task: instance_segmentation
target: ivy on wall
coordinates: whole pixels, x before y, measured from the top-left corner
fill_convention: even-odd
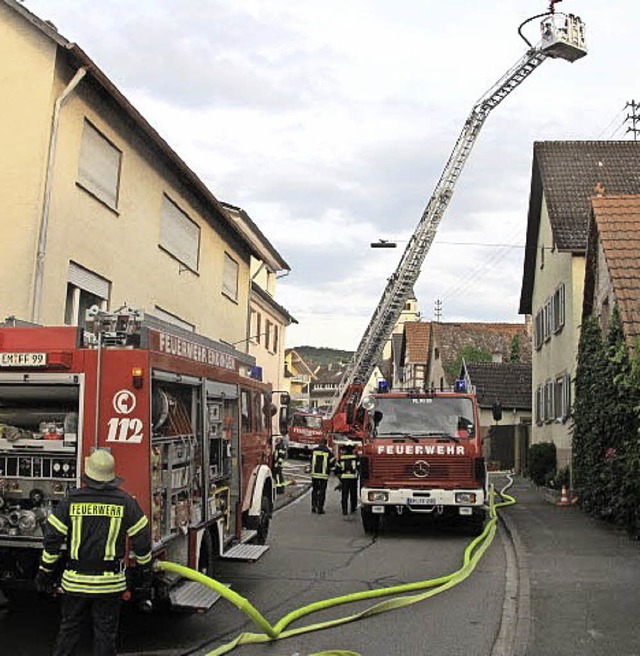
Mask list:
[[[640,536],[640,362],[637,348],[632,361],[625,341],[618,309],[614,308],[606,337],[604,341],[597,321],[592,317],[587,318],[582,325],[577,361],[575,403],[573,410],[573,461],[574,483],[585,511],[593,516],[607,519],[623,527],[636,537]]]

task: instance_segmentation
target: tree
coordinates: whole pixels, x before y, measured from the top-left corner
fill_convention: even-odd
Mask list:
[[[449,366],[445,367],[445,370],[450,380],[455,380],[459,376],[463,359],[466,363],[473,362],[492,362],[492,356],[490,352],[480,347],[470,344],[462,347],[455,359]]]
[[[521,336],[516,334],[512,338],[510,351],[509,362],[521,362]]]

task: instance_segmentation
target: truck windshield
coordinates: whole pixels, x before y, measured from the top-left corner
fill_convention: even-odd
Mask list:
[[[456,398],[451,397],[409,398],[377,397],[377,406],[374,414],[376,426],[375,436],[380,437],[396,436],[419,437],[437,437],[466,438],[473,437],[475,433],[475,423],[472,400],[466,397]]]
[[[297,415],[293,414],[292,426],[297,426],[310,428],[321,429],[322,427],[322,418],[319,416]]]

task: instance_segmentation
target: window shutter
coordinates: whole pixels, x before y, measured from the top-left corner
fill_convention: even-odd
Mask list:
[[[79,163],[78,180],[82,185],[97,197],[113,207],[117,207],[118,199],[118,189],[120,170],[121,152],[116,148],[99,132],[89,123],[85,121],[84,125]]]
[[[68,282],[79,288],[103,299],[108,300],[109,296],[111,283],[107,280],[88,270],[70,261],[67,278]]]
[[[172,201],[164,195],[160,232],[160,245],[180,261],[194,271],[198,270],[198,258],[200,235],[200,227]]]

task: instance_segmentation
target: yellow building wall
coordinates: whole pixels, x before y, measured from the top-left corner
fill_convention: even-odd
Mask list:
[[[532,406],[534,410],[534,421],[532,427],[532,443],[553,441],[556,445],[559,467],[568,466],[571,458],[571,421],[561,422],[556,421],[540,424],[536,423],[535,411],[536,389],[548,380],[568,372],[574,380],[582,310],[585,266],[585,258],[579,255],[552,250],[553,240],[546,202],[543,198],[538,238],[535,277],[532,301],[532,313],[534,317],[561,282],[565,283],[565,324],[560,332],[552,334],[550,339],[542,344],[540,349],[533,348],[532,361]],[[544,246],[544,265],[541,269],[541,250]],[[573,402],[573,389],[571,396]]]
[[[4,274],[0,276],[0,321],[10,314],[27,320],[30,316],[30,297],[43,195],[44,174],[48,149],[51,118],[53,106],[52,89],[55,61],[55,45],[2,3],[0,7],[0,82],[2,90],[2,119],[0,123],[0,178],[2,189],[0,260]]]
[[[111,281],[110,310],[126,304],[154,313],[155,305],[196,326],[197,333],[232,343],[246,338],[249,297],[249,250],[214,217],[215,229],[205,220],[205,210],[198,199],[176,175],[160,153],[87,75],[62,107],[52,175],[52,188],[40,323],[61,324],[64,320],[67,275],[70,260]],[[26,319],[31,318],[32,284],[53,104],[74,74],[60,57],[54,67],[54,46],[32,26],[2,5],[0,47],[5,96],[12,98],[8,105],[9,120],[2,122],[0,139],[3,155],[3,239],[0,244],[3,265],[0,277],[0,311]],[[80,148],[85,118],[122,152],[118,211],[109,208],[77,184]],[[199,264],[197,273],[187,269],[159,247],[161,211],[165,192],[200,228]],[[221,293],[225,250],[239,265],[238,298],[233,301]],[[20,171],[10,171],[17,160]]]

